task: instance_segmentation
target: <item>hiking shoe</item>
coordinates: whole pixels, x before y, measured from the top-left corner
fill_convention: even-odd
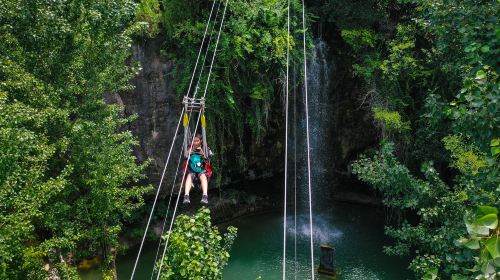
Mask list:
[[[207,195],[203,195],[201,201],[201,203],[206,204],[208,204],[208,196]]]
[[[189,195],[184,195],[183,204],[187,204],[190,203],[190,199]]]

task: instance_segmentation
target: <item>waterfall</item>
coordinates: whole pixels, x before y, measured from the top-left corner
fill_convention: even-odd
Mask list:
[[[333,208],[329,204],[332,198],[333,146],[330,116],[333,106],[331,96],[333,92],[332,77],[334,67],[332,61],[329,57],[327,43],[321,39],[317,39],[308,58],[308,82],[308,101],[310,158],[311,164],[311,189],[313,224],[313,234],[315,257],[317,262],[319,243],[331,243],[342,238],[343,232],[334,225],[331,214],[327,212]],[[307,249],[310,245],[309,204],[307,158],[305,92],[303,71],[298,64],[292,70],[291,80],[292,87],[289,99],[290,103],[289,142],[289,159],[288,198],[287,205],[296,206],[296,217],[293,210],[288,212],[287,223],[288,232],[287,247],[291,249],[287,251],[289,265],[288,270],[293,275],[309,266],[305,256],[309,254]],[[295,263],[295,247],[301,261]]]
[[[327,205],[332,196],[333,160],[333,134],[331,130],[332,94],[332,76],[334,68],[328,53],[328,45],[321,39],[317,39],[308,60],[308,97],[309,119],[310,156],[311,164],[311,183],[313,206],[313,214]],[[290,128],[290,138],[296,138],[291,140],[289,156],[292,160],[289,164],[290,183],[288,188],[293,190],[294,184],[294,161],[294,145],[297,144],[297,205],[299,213],[304,214],[308,212],[307,160],[305,104],[305,98],[302,73],[294,73],[292,80],[296,80],[302,86],[298,92],[292,90],[291,94],[293,94],[291,108],[296,104],[296,110],[291,109]],[[295,117],[297,122],[295,128],[293,122]]]

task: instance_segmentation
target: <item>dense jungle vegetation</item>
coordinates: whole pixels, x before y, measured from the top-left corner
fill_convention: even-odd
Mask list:
[[[114,263],[116,253],[123,249],[119,242],[124,223],[137,218],[136,210],[144,205],[144,195],[153,189],[140,183],[148,162],[138,163],[132,152],[138,141],[131,133],[120,128],[134,118],[123,118],[121,107],[104,103],[105,95],[130,89],[130,80],[141,68],[130,59],[130,48],[136,38],[163,37],[163,55],[175,63],[175,87],[179,96],[185,95],[212,1],[190,0],[125,0],[103,1],[77,0],[0,0],[0,279],[47,279],[52,272],[64,279],[77,279],[76,264],[83,259],[98,255],[103,257],[102,269],[106,278],[115,278]],[[384,250],[389,254],[411,256],[410,268],[420,279],[496,279],[500,265],[500,247],[498,219],[500,204],[500,91],[498,82],[500,29],[498,22],[500,3],[496,0],[473,1],[469,0],[307,0],[309,23],[325,25],[325,33],[337,35],[341,53],[348,57],[352,74],[362,85],[364,96],[359,105],[369,107],[380,130],[380,146],[370,148],[352,165],[354,175],[381,193],[390,220],[386,232],[395,242]],[[287,42],[285,1],[271,0],[229,1],[228,13],[209,90],[221,94],[208,96],[211,122],[209,140],[219,155],[217,166],[224,169],[227,143],[240,142],[249,133],[259,142],[274,124],[268,117],[273,104],[279,104],[283,88]],[[293,17],[292,60],[300,61],[300,37],[303,31]],[[235,235],[232,230],[225,245],[214,244],[214,254],[228,247]],[[245,166],[245,152],[240,144],[239,165]],[[227,258],[215,267],[214,278],[220,277],[220,270]],[[200,213],[199,222],[209,224],[206,214]],[[181,272],[170,269],[166,277],[173,277]],[[294,0],[291,5],[298,11],[300,3]],[[171,255],[167,264],[176,262]]]
[[[394,225],[387,228],[386,233],[395,239],[395,244],[384,249],[389,254],[415,256],[409,267],[421,279],[451,278],[456,279],[496,279],[500,267],[498,215],[500,200],[499,156],[500,114],[498,74],[500,30],[498,26],[499,1],[399,1],[397,5],[380,5],[372,12],[387,25],[363,25],[342,27],[343,23],[339,23],[341,35],[349,46],[355,60],[352,71],[366,82],[366,101],[374,112],[374,118],[381,126],[381,148],[370,152],[353,164],[353,171],[361,179],[382,193],[385,205],[395,214]],[[332,1],[331,13],[344,12]],[[387,28],[393,20],[397,20],[392,29]]]

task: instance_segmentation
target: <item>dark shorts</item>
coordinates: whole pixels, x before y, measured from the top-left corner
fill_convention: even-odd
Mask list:
[[[198,180],[199,182],[201,174],[205,174],[206,172],[206,170],[204,170],[198,173],[196,172],[189,171],[189,175],[193,181]]]

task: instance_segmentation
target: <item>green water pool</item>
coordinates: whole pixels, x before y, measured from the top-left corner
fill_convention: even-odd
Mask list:
[[[314,214],[314,250],[315,266],[319,265],[319,245],[323,243],[335,247],[334,261],[338,274],[338,279],[353,280],[393,280],[410,279],[411,275],[407,270],[408,260],[386,256],[382,251],[383,247],[391,243],[383,234],[384,219],[383,214],[372,206],[368,206],[344,203],[336,203],[328,207],[328,211]],[[283,229],[283,217],[281,211],[267,214],[242,218],[231,223],[238,228],[238,235],[232,248],[230,260],[223,273],[223,279],[236,280],[256,280],[259,276],[263,279],[282,279]],[[295,219],[293,215],[288,217],[287,252],[287,279],[311,279],[311,274],[308,215],[299,215],[297,217],[297,228],[295,232]],[[150,243],[145,246],[137,271],[135,279],[150,279],[153,261],[156,253],[156,244]],[[134,248],[124,255],[119,256],[117,260],[117,271],[119,279],[129,279],[137,248]],[[85,280],[101,279],[97,271],[86,271],[81,274]],[[293,214],[292,208],[288,212]]]

